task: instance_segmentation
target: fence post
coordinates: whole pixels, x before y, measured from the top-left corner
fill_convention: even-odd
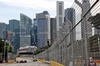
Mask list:
[[[84,31],[84,40],[85,48],[86,60],[86,65],[89,66],[88,63],[89,63],[88,60],[88,54],[87,43],[87,39],[86,26],[86,17],[84,17],[83,21],[84,27],[83,25]]]

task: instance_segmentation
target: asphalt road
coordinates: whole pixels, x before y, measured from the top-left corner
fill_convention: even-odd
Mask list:
[[[32,58],[17,58],[16,60],[20,61],[21,60],[27,60],[27,63],[14,63],[4,64],[0,64],[0,66],[49,66],[51,65],[40,62],[37,61],[35,62],[34,63]]]

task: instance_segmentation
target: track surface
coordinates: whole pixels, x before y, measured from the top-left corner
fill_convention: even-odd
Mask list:
[[[32,58],[17,58],[16,60],[20,61],[21,60],[27,60],[27,63],[14,63],[4,64],[0,64],[0,66],[49,66],[51,65],[40,62],[37,61],[35,62],[34,63]]]

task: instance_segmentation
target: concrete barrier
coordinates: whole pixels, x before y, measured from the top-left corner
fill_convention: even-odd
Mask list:
[[[34,58],[32,57],[15,57],[18,58]]]
[[[45,63],[47,61],[40,59],[33,58],[36,59],[38,61]]]
[[[95,64],[100,64],[100,60],[93,60],[97,63]]]
[[[48,61],[40,59],[33,58],[36,59],[36,60],[44,63],[48,63],[52,66],[65,66],[61,64],[54,61]]]
[[[18,58],[22,58],[20,57],[15,57]]]
[[[12,63],[16,61],[14,60],[8,60],[8,63]]]
[[[53,66],[65,66],[61,64],[53,61],[50,61],[50,65]]]

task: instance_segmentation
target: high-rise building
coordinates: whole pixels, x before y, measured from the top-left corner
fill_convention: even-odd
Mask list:
[[[43,11],[43,13],[40,13],[36,14],[37,22],[37,46],[38,48],[42,47],[47,46],[47,41],[50,41],[50,16],[48,12],[47,11]]]
[[[19,49],[20,45],[20,21],[15,19],[11,19],[13,20],[9,20],[9,29],[13,34],[14,32],[14,36],[10,37],[9,39],[11,42],[13,46],[15,54],[17,53],[17,49]],[[11,35],[13,35],[12,33]]]
[[[29,46],[31,45],[31,39],[30,35],[21,35],[20,38],[20,47]]]
[[[68,19],[71,23],[72,27],[76,26],[75,25],[75,9],[73,8],[69,8],[65,9],[65,19]],[[76,39],[76,29],[74,29],[72,33],[73,33],[73,41],[77,40]],[[71,28],[70,29],[71,31]]]
[[[54,40],[55,40],[57,35],[56,34],[56,19],[54,18],[50,18],[50,29],[51,33],[50,31],[51,36],[50,34],[51,38],[51,44],[53,44]]]
[[[59,28],[61,27],[64,22],[64,2],[62,1],[57,1],[57,2],[56,6],[57,4],[56,9],[57,7],[56,12],[57,10],[56,14],[57,13],[56,17],[56,21],[57,29],[56,27],[57,33],[57,37],[59,33]]]
[[[82,8],[82,16],[84,16],[87,11],[88,11],[90,7],[90,3],[89,0],[81,0],[83,1],[82,4],[83,8],[82,6],[83,10]],[[88,38],[92,36],[92,26],[91,22],[87,22],[89,21],[86,22],[86,28],[87,36]],[[84,38],[84,22],[82,22],[81,25],[81,29],[82,31],[81,30],[82,38]],[[86,16],[86,20],[87,20],[88,20],[88,19],[91,15],[90,11]]]
[[[19,49],[20,45],[20,28],[14,30],[15,34],[14,39],[14,45],[13,45],[15,52],[14,50],[15,54],[17,53],[17,49]]]
[[[33,25],[31,37],[31,43],[33,46],[37,46],[37,19],[35,19],[37,18],[33,19],[33,23],[34,21]]]
[[[31,33],[31,46],[34,46],[34,28],[32,24]]]
[[[92,35],[92,24],[90,22],[86,21],[86,24],[84,25],[84,21],[82,21],[81,24],[81,38],[84,39],[84,34],[85,36],[84,31],[84,26],[85,26],[85,29],[87,34],[87,38],[91,37]],[[81,14],[82,18],[90,8],[90,1],[88,0],[82,0],[82,1],[82,5],[81,2],[80,2],[77,0],[74,1],[82,8],[82,16]],[[90,11],[86,16],[85,18],[87,18],[85,20],[88,20],[91,15]]]
[[[10,28],[9,24],[6,24],[6,30],[9,31],[10,29]]]
[[[9,28],[11,32],[14,32],[14,30],[19,28],[19,25],[20,21],[19,20],[11,19],[13,20],[9,20]]]
[[[30,35],[31,27],[32,23],[32,19],[25,15],[21,13],[20,16],[20,30],[22,36],[24,31],[25,36],[26,35]]]
[[[31,44],[31,35],[30,37],[31,32],[32,20],[32,19],[25,15],[21,13],[20,16],[20,47],[26,46],[30,46]]]
[[[6,24],[4,23],[0,23],[0,38],[5,38],[3,36],[3,32],[6,31]]]

